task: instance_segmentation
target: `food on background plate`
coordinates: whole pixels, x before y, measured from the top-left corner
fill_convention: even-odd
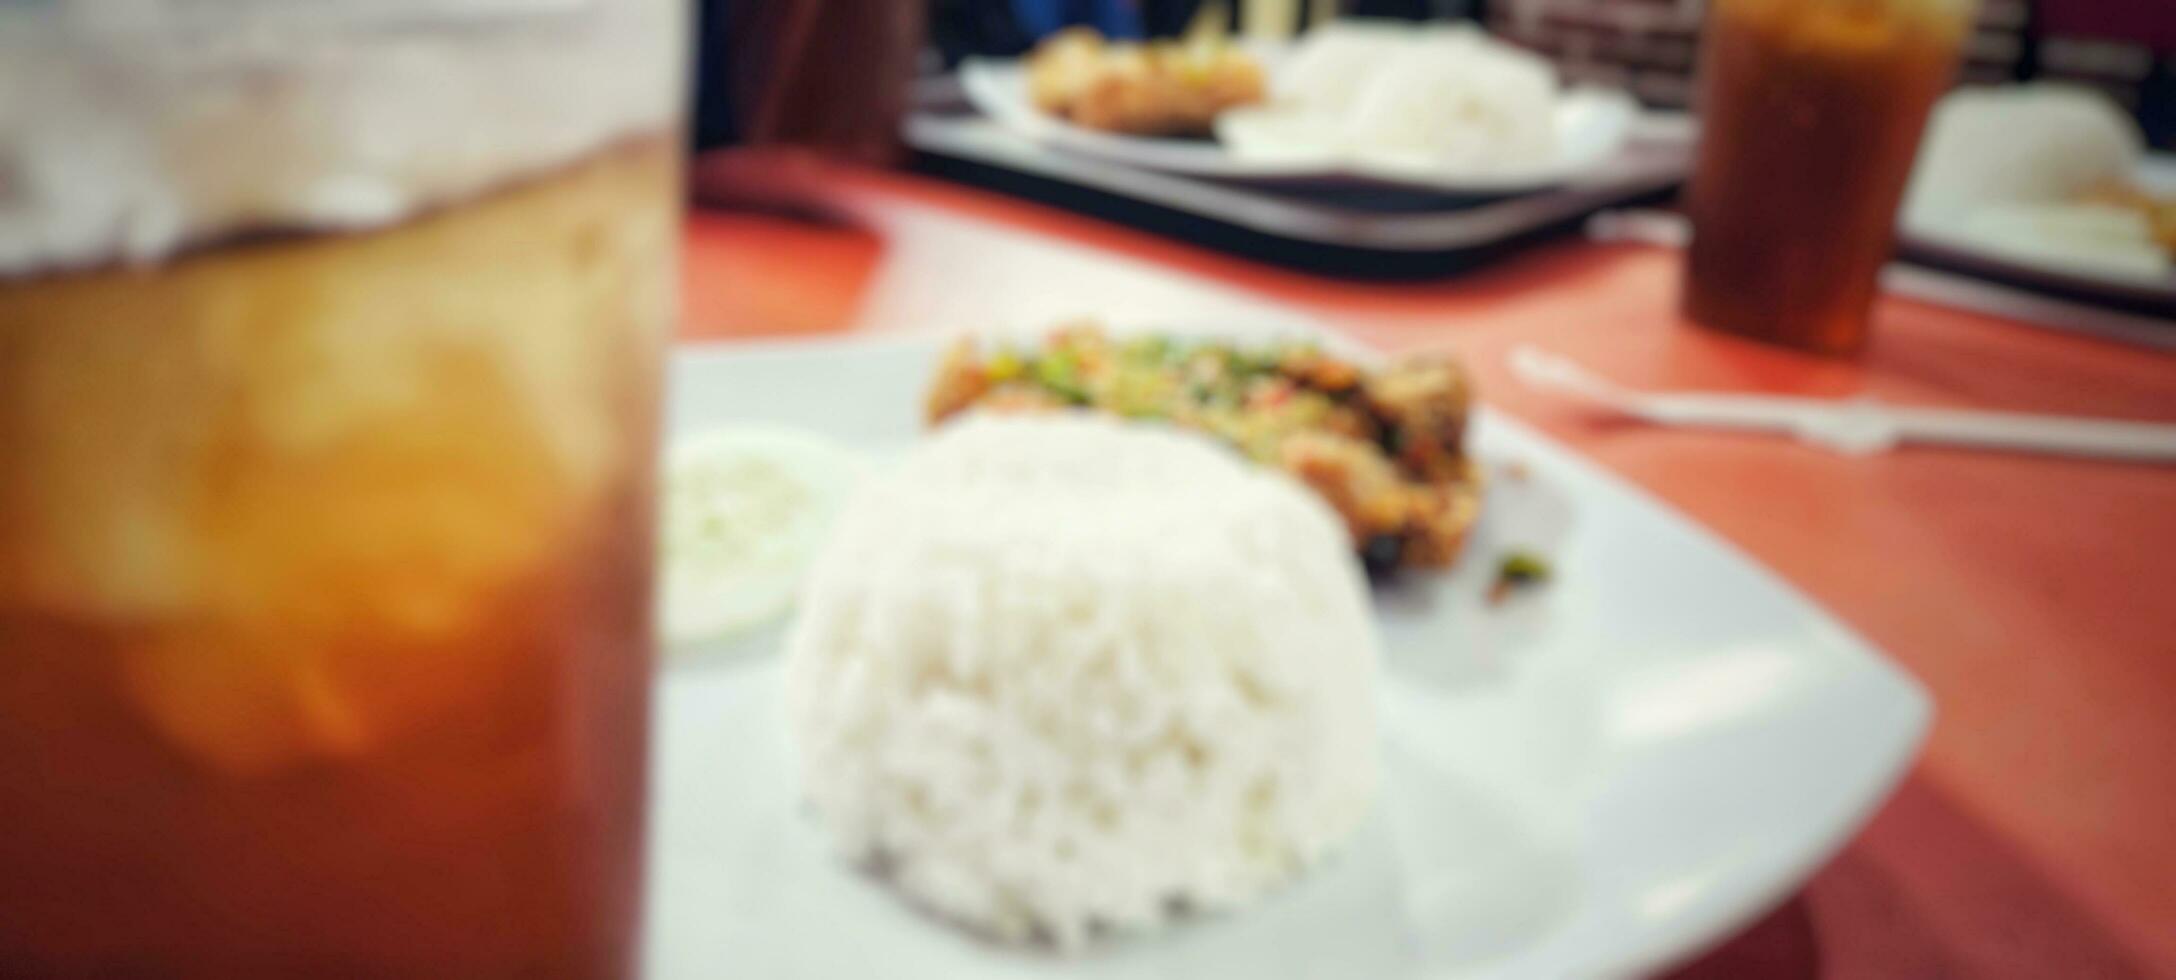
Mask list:
[[[2035,84],[1997,88],[1964,88],[1950,94],[1935,106],[1905,206],[1905,224],[1915,232],[1963,239],[1993,251],[2090,272],[2099,271],[2150,277],[2176,272],[2176,202],[2135,183],[2144,154],[2143,138],[2135,124],[2107,96],[2078,86]]]
[[[1265,465],[1283,469],[1314,489],[1343,519],[1355,549],[1371,572],[1388,573],[1400,568],[1444,568],[1455,560],[1481,506],[1481,472],[1464,451],[1471,392],[1466,372],[1449,357],[1412,357],[1372,370],[1305,342],[1247,346],[1149,335],[1118,339],[1091,323],[1054,330],[1039,349],[959,342],[938,369],[926,406],[932,424],[972,408],[1030,412],[1083,407],[1128,418],[1157,420],[1209,433]]]
[[[848,505],[814,567],[786,653],[787,717],[813,811],[845,856],[872,864],[914,901],[996,937],[1076,948],[1100,930],[1134,931],[1163,924],[1181,912],[1234,909],[1283,884],[1342,844],[1370,810],[1380,780],[1375,717],[1378,647],[1364,580],[1347,555],[1336,515],[1287,476],[1246,463],[1198,433],[1088,414],[976,415],[936,431],[893,472],[868,482]]]
[[[1266,87],[1262,70],[1254,58],[1220,38],[1206,37],[1138,43],[1108,41],[1092,28],[1077,27],[1057,33],[1039,44],[1026,58],[1030,99],[1042,110],[1087,128],[1143,136],[1207,136],[1218,114],[1227,109],[1261,102]]]
[[[1992,202],[2056,202],[2070,199],[2088,187],[2131,178],[2143,153],[2143,140],[2136,127],[2108,97],[2082,87],[2054,84],[1960,88],[1943,97],[1932,111],[1909,191],[1907,213],[1915,218]]]
[[[2087,187],[2077,195],[2077,202],[2084,205],[2103,205],[2138,215],[2145,220],[2153,239],[2162,251],[2172,258],[2176,258],[2176,194],[2158,194],[2126,180],[2112,180]]]
[[[2005,257],[2092,275],[2112,275],[2143,279],[2163,278],[2176,269],[2167,248],[2157,238],[2151,209],[2083,198],[2073,203],[1998,203],[1981,206],[1928,229]]]
[[[1407,170],[1479,175],[1544,168],[1557,157],[1556,111],[1561,92],[1555,70],[1546,59],[1466,27],[1420,26],[1391,21],[1354,20],[1331,23],[1307,33],[1275,73],[1269,103],[1257,108],[1224,113],[1217,122],[1217,137],[1238,156],[1257,159],[1332,156]]]
[[[812,434],[783,428],[735,427],[709,431],[679,441],[668,455],[661,519],[659,613],[660,634],[668,643],[679,644],[723,638],[776,619],[788,610],[804,569],[860,475],[861,464],[852,451]]]
[[[1399,21],[1375,19],[1347,19],[1322,25],[1306,33],[1294,44],[1272,79],[1271,98],[1276,104],[1331,113],[1346,111],[1358,103],[1381,66],[1411,48],[1411,43],[1427,27]]]

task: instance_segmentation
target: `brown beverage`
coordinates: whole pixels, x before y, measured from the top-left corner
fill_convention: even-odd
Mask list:
[[[1703,134],[1687,201],[1694,226],[1684,296],[1686,316],[1705,326],[1823,353],[1850,354],[1863,347],[1879,272],[1891,253],[1895,216],[1929,109],[1949,82],[1969,17],[1965,0],[1710,0],[1705,30],[1701,114]]]
[[[133,57],[123,77],[84,73],[96,98],[147,104],[191,84],[218,90],[185,106],[186,128],[150,132],[149,176],[68,197],[27,185],[29,207],[0,214],[0,728],[0,974],[9,977],[630,977],[635,971],[644,817],[652,483],[659,359],[672,312],[678,145],[671,131],[672,19],[650,19],[616,35],[660,63],[653,91],[618,93],[567,116],[480,118],[479,110],[546,66],[583,84],[618,72],[603,31],[551,25],[518,40],[500,23],[397,29],[264,60],[251,55],[239,77]],[[402,133],[398,113],[423,112],[390,67],[435,87],[466,79],[430,107],[470,130],[450,161],[407,151],[442,145],[443,132]],[[98,243],[103,191],[140,213],[161,195],[188,219]],[[40,129],[37,119],[0,139],[62,155],[83,130]],[[379,127],[351,145],[316,129],[350,108]],[[171,104],[109,106],[131,127],[175,119]],[[205,174],[175,173],[211,137],[231,144]]]

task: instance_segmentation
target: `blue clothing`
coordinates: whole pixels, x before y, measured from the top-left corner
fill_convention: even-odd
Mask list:
[[[1032,38],[1040,38],[1068,26],[1088,24],[1109,37],[1138,38],[1144,35],[1141,13],[1135,0],[1010,0],[1015,18],[1023,33]]]

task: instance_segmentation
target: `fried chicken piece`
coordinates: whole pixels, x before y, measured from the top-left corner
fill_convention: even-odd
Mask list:
[[[1399,567],[1445,568],[1456,558],[1480,509],[1479,474],[1463,459],[1457,464],[1465,479],[1459,482],[1416,483],[1407,479],[1370,444],[1324,432],[1296,433],[1284,441],[1279,465],[1314,490],[1344,518],[1364,562],[1372,573],[1385,574]]]
[[[1395,467],[1358,440],[1320,432],[1304,432],[1284,439],[1278,465],[1314,489],[1343,517],[1355,541],[1364,542],[1377,535],[1401,533],[1411,510],[1405,485]]]
[[[933,425],[971,406],[988,393],[992,385],[989,373],[983,366],[982,358],[973,341],[963,338],[948,349],[935,375],[924,404],[925,420]]]
[[[1483,482],[1480,470],[1469,460],[1460,459],[1457,464],[1460,475],[1457,479],[1419,484],[1414,493],[1403,540],[1402,563],[1414,567],[1443,568],[1455,561],[1462,550],[1467,536],[1479,516]]]
[[[1412,472],[1431,480],[1454,478],[1463,462],[1463,440],[1472,398],[1470,382],[1459,364],[1446,358],[1408,358],[1362,380],[1361,387],[1368,404],[1385,428],[1384,447]]]
[[[1102,35],[1092,28],[1074,27],[1053,34],[1036,47],[1026,59],[1028,89],[1031,100],[1037,107],[1054,114],[1069,115],[1072,106],[1103,72],[1109,49]]]
[[[1071,28],[1048,38],[1027,57],[1029,97],[1039,108],[1088,128],[1146,136],[1207,135],[1216,116],[1229,107],[1259,103],[1265,98],[1266,82],[1260,66],[1244,52],[1220,42],[1109,43],[1091,28]]]
[[[1350,362],[1332,357],[1315,348],[1293,348],[1281,358],[1278,369],[1287,377],[1308,388],[1332,395],[1341,395],[1351,392],[1358,386],[1360,375],[1358,368]]]

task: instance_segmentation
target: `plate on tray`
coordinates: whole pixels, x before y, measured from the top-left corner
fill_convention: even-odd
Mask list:
[[[1640,115],[1638,103],[1622,90],[1575,86],[1562,92],[1552,118],[1558,152],[1545,164],[1529,168],[1459,173],[1407,159],[1346,158],[1332,153],[1300,150],[1278,154],[1237,154],[1214,139],[1153,138],[1107,132],[1079,126],[1044,112],[1029,98],[1025,67],[1016,59],[974,58],[962,63],[959,75],[965,97],[982,115],[1046,146],[1141,169],[1241,182],[1386,185],[1473,196],[1525,193],[1571,182],[1605,168],[1623,149]],[[1284,55],[1282,46],[1248,45],[1271,72]],[[1256,126],[1274,124],[1274,119],[1236,114],[1233,120]]]

